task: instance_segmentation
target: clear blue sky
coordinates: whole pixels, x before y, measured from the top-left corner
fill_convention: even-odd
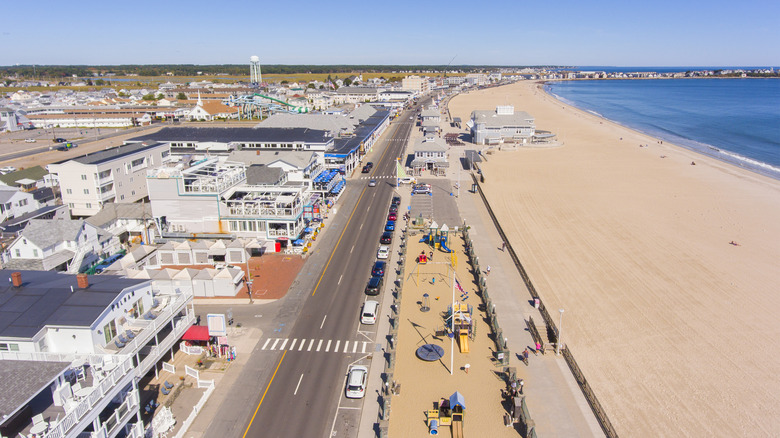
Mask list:
[[[563,0],[559,1],[411,1],[271,2],[204,1],[170,2],[165,0],[112,2],[86,0],[69,2],[48,0],[36,2],[4,1],[0,23],[0,65],[30,64],[246,64],[251,55],[258,55],[263,64],[447,64],[454,55],[456,64],[525,65],[690,66],[780,66],[780,0],[711,1],[661,0],[636,2],[628,0],[612,1]]]

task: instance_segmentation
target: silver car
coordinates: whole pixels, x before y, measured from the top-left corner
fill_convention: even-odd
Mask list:
[[[356,365],[350,368],[347,378],[346,391],[346,397],[353,399],[362,398],[365,396],[368,368],[364,366]]]

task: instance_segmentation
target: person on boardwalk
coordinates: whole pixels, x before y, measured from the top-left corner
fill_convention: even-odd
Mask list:
[[[523,359],[526,365],[528,366],[529,352],[528,348],[526,348],[523,352]]]
[[[429,258],[432,262],[433,258],[433,254],[434,255],[433,251],[430,251],[429,256]]]
[[[542,346],[540,342],[538,341],[536,341],[535,344],[535,348],[537,353],[540,352],[542,352]]]
[[[504,251],[505,251],[506,246],[506,242],[504,242],[506,241],[502,242],[502,245],[501,250]]]
[[[522,379],[520,379],[519,382],[519,394],[521,395],[525,394],[523,392],[524,383],[524,380]]]
[[[491,268],[489,264],[486,269],[486,275],[489,275],[491,271]]]

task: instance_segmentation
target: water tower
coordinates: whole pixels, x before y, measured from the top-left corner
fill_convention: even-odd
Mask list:
[[[258,56],[250,56],[250,83],[260,84],[262,82],[262,78],[260,65],[260,61]]]

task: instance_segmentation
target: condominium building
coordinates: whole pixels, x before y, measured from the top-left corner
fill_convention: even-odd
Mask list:
[[[159,166],[169,161],[169,145],[160,143],[143,143],[139,142],[104,150],[54,164],[48,166],[49,171],[57,176],[63,203],[68,206],[73,216],[91,216],[97,213],[104,204],[114,202],[136,202],[147,197],[146,170]]]

